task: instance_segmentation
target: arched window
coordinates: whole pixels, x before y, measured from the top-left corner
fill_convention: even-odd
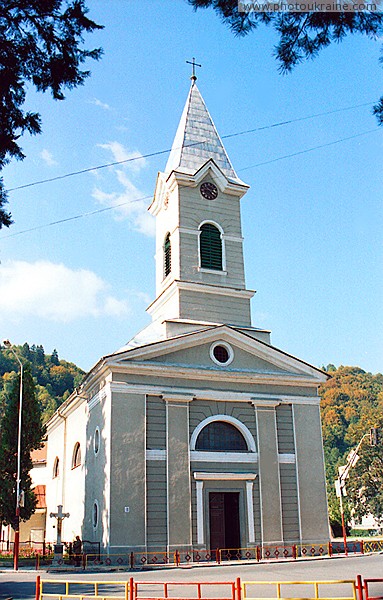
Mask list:
[[[53,478],[57,478],[59,475],[59,459],[57,456],[54,461],[53,472]]]
[[[100,431],[98,427],[96,427],[94,435],[94,443],[93,448],[94,446],[94,452],[96,456],[99,452],[100,446]]]
[[[74,447],[73,454],[72,463],[72,467],[73,469],[81,465],[81,449],[80,444],[81,443],[77,442]]]
[[[200,236],[199,240],[200,248],[200,264],[201,268],[216,270],[223,270],[222,249],[222,239],[220,230],[214,225],[210,223],[204,223],[200,228]]]
[[[218,452],[216,451],[241,452],[247,452],[248,450],[246,441],[240,431],[233,425],[227,422],[219,421],[213,421],[204,427],[198,436],[195,447],[196,450],[209,451]]]
[[[170,233],[167,233],[164,243],[164,278],[168,277],[167,276],[171,271],[171,250]]]
[[[98,525],[99,517],[99,507],[98,502],[99,501],[95,500],[93,505],[92,516],[92,524],[94,529],[96,529]]]

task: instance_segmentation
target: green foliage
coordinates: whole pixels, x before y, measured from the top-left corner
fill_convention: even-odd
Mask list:
[[[1,425],[0,450],[0,522],[14,525],[16,501],[16,483],[18,451],[18,430],[20,383],[20,377],[13,377],[10,387],[9,395]],[[24,490],[24,506],[20,508],[20,518],[25,521],[35,512],[36,498],[31,488],[31,479],[29,473],[32,467],[31,451],[40,448],[44,430],[41,418],[41,411],[36,396],[35,387],[30,366],[28,362],[24,366],[21,441],[20,463],[21,467],[20,476],[20,490]]]
[[[274,49],[274,53],[279,63],[279,70],[284,73],[289,72],[298,64],[310,58],[315,58],[321,50],[333,43],[341,42],[346,36],[357,33],[363,34],[371,39],[380,39],[383,31],[383,12],[377,12],[275,12],[238,12],[238,0],[187,0],[195,9],[211,7],[215,10],[225,24],[229,26],[235,35],[243,36],[257,29],[260,24],[272,27],[277,33],[279,40]],[[375,106],[374,111],[380,125],[383,125],[383,95]]]
[[[17,140],[26,132],[34,135],[41,132],[41,119],[38,113],[23,110],[27,90],[32,84],[38,92],[51,91],[54,99],[64,100],[64,89],[72,89],[84,83],[90,72],[80,68],[87,59],[98,59],[101,55],[101,49],[86,50],[82,48],[83,35],[101,27],[87,17],[88,10],[83,0],[9,0],[0,4],[0,120],[1,124],[0,141],[0,171],[12,159],[22,160],[25,156]],[[12,224],[11,214],[6,212],[4,206],[7,202],[7,195],[0,177],[0,228]]]
[[[377,521],[383,524],[383,442],[381,441],[377,446],[370,446],[367,440],[360,449],[358,453],[359,459],[355,466],[351,471],[346,484],[349,506],[353,507],[355,516],[360,517],[370,514],[374,516]],[[377,424],[380,428],[381,433],[383,430],[383,418],[382,416]]]
[[[37,399],[42,412],[43,423],[47,421],[55,411],[79,384],[85,373],[75,365],[64,360],[60,360],[56,348],[51,355],[46,355],[42,345],[32,346],[26,344],[13,348],[24,364],[27,360],[30,364],[32,375],[35,383]],[[6,350],[0,346],[0,424],[5,411],[13,379],[17,378],[19,366],[11,351]]]
[[[332,376],[320,389],[322,425],[326,470],[330,520],[335,529],[340,522],[339,499],[336,497],[334,483],[338,475],[338,467],[347,464],[347,457],[350,451],[356,447],[364,434],[377,424],[383,426],[383,375],[379,373],[374,375],[358,367],[350,367],[329,365],[323,369]],[[370,513],[379,519],[383,514],[383,494],[374,501],[371,497],[375,495],[377,484],[383,491],[383,464],[380,472],[376,462],[379,449],[370,447],[368,437],[362,444],[359,454],[360,458],[356,466],[350,469],[350,477],[346,485],[348,496],[344,498],[345,521],[350,519],[352,509],[359,516]],[[360,496],[361,483],[365,489],[364,496]],[[367,465],[375,465],[377,470],[367,469]]]

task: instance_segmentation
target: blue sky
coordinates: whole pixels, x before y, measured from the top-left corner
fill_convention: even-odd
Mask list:
[[[203,66],[198,71],[198,85],[221,136],[284,121],[376,101],[383,94],[383,70],[378,61],[381,43],[355,36],[322,52],[318,58],[298,66],[290,75],[280,76],[272,51],[277,38],[266,27],[242,39],[235,38],[212,11],[195,11],[183,0],[105,1],[92,0],[90,16],[106,28],[87,38],[87,45],[104,47],[102,61],[90,65],[93,74],[82,88],[69,92],[64,103],[30,91],[26,106],[42,114],[43,136],[22,138],[26,161],[10,164],[3,173],[8,188],[133,156],[170,149],[189,87],[190,68],[185,62],[194,56]],[[382,154],[383,128],[378,128],[370,105],[226,139],[224,145],[240,177],[252,187],[242,201],[247,288],[258,290],[252,302],[253,325],[272,330],[272,344],[318,367],[327,363],[357,365],[371,372],[382,371],[381,315],[383,294],[382,259]],[[75,362],[86,371],[102,356],[122,346],[151,320],[144,310],[154,297],[154,225],[146,210],[154,190],[157,172],[166,166],[166,154],[9,193],[14,226],[0,231],[0,339],[8,338],[14,343],[42,344],[48,354],[56,347],[60,357]],[[27,229],[124,203],[121,207],[22,234]],[[277,161],[272,160],[366,132],[363,136]]]

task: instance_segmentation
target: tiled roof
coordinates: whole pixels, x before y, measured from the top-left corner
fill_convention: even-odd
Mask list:
[[[217,131],[207,108],[195,82],[193,81],[177,131],[165,170],[165,174],[175,170],[193,174],[209,160],[213,159],[226,176],[231,179],[238,179],[236,174]]]

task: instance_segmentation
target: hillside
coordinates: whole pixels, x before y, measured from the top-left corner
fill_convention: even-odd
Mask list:
[[[73,363],[60,359],[56,350],[53,350],[52,354],[46,354],[42,345],[31,346],[26,343],[22,346],[15,346],[15,351],[23,362],[28,361],[32,367],[32,372],[36,385],[36,391],[43,415],[44,423],[80,383],[85,373]],[[3,415],[6,402],[7,394],[11,380],[19,373],[19,365],[11,352],[0,345],[0,420]]]
[[[330,520],[339,522],[339,502],[335,494],[334,482],[338,475],[338,466],[346,464],[347,456],[351,449],[356,447],[361,438],[371,427],[378,426],[383,427],[383,375],[379,373],[374,375],[358,367],[341,366],[337,368],[331,364],[324,368],[332,377],[320,388],[322,425],[330,516]],[[367,446],[362,446],[360,453],[368,451],[368,440],[366,440]]]

